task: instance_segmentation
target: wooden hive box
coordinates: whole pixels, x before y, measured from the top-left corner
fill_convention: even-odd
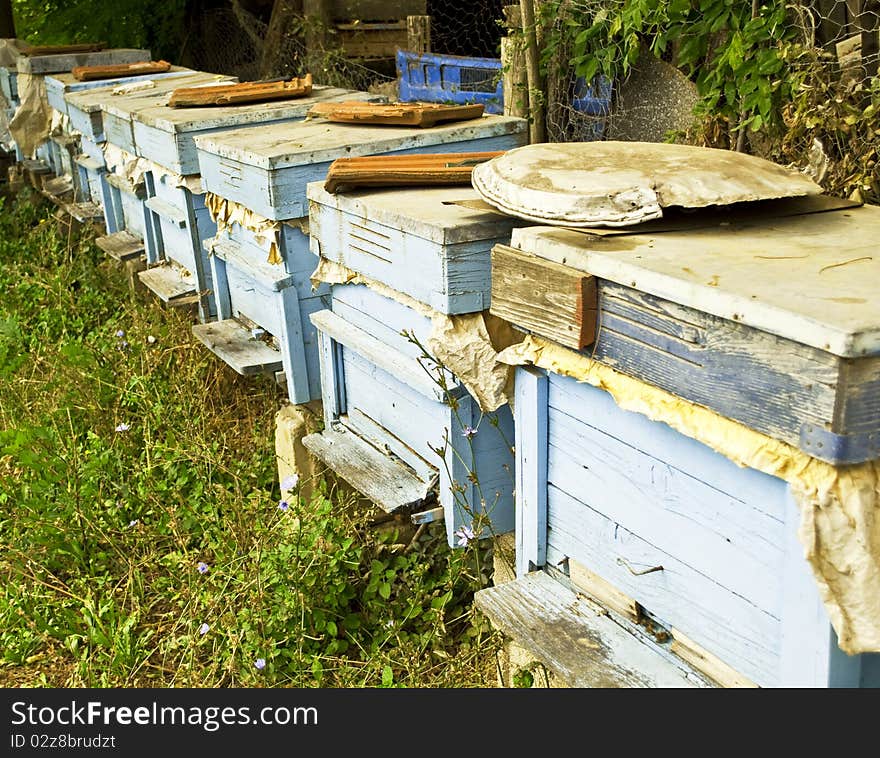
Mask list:
[[[454,144],[457,152],[475,152],[505,150],[525,144],[527,124],[523,118],[485,115],[478,119],[441,124],[427,129],[402,127],[332,124],[320,119],[311,119],[296,126],[295,134],[289,134],[286,126],[261,126],[235,134],[216,136],[207,135],[196,138],[202,178],[209,191],[241,204],[268,219],[281,220],[305,217],[308,213],[308,202],[304,192],[307,183],[324,179],[331,162],[338,158],[378,154],[396,154],[436,152],[453,152],[448,147]]]
[[[655,662],[641,670],[647,681],[659,665],[687,670],[685,661],[716,684],[730,686],[795,687],[880,687],[880,654],[848,655],[841,651],[797,534],[802,512],[786,481],[741,465],[660,421],[621,408],[610,393],[552,370],[517,368],[515,401],[517,533],[517,580],[479,592],[476,601],[497,627],[518,640],[551,669],[576,686],[658,686],[640,683],[597,684],[597,673],[631,667],[643,653],[628,653],[629,659],[614,660],[614,635],[624,628],[641,640]],[[613,613],[618,631],[604,628],[593,610],[571,615],[584,593]],[[560,630],[595,642],[590,651],[559,639]]]
[[[340,157],[371,154],[503,150],[525,141],[525,120],[491,116],[473,122],[450,123],[428,129],[334,124],[315,120],[253,127],[248,130],[196,137],[203,187],[214,195],[237,204],[269,223],[276,222],[280,228],[279,263],[267,266],[267,251],[254,240],[254,233],[235,224],[210,258],[220,315],[218,325],[197,325],[193,330],[206,345],[241,373],[263,370],[276,370],[280,361],[292,403],[304,403],[321,397],[316,330],[310,319],[311,313],[328,308],[329,287],[323,284],[313,291],[309,278],[319,260],[310,249],[310,236],[303,229],[309,222],[308,184],[325,178],[330,163]],[[274,364],[261,355],[252,355],[251,324],[261,328],[283,344]]]
[[[421,348],[401,334],[410,331],[423,346],[427,343],[432,319],[363,285],[333,285],[331,307],[310,316],[318,331],[325,430],[303,438],[304,446],[386,512],[442,510],[450,546],[456,544],[456,531],[471,526],[479,513],[491,519],[491,533],[502,534],[513,529],[513,457],[510,444],[514,421],[508,405],[482,417],[478,405],[454,376],[448,374],[445,389],[431,377],[432,362],[420,360]],[[471,438],[466,435],[468,427],[478,430]],[[425,513],[424,519],[440,517]],[[456,398],[455,411],[449,401]],[[489,421],[496,417],[497,427]]]
[[[100,174],[103,169],[103,157],[98,146],[103,140],[101,113],[99,105],[94,105],[85,98],[69,101],[68,97],[74,94],[100,90],[147,82],[167,77],[173,78],[188,73],[193,73],[191,69],[173,66],[167,72],[82,81],[69,72],[49,75],[45,77],[47,96],[50,107],[66,117],[64,134],[53,136],[54,150],[62,166],[62,172],[72,176],[76,196],[80,201],[93,203],[103,208],[103,195]]]
[[[880,232],[880,209],[821,197],[774,202],[739,211],[662,220],[637,227],[581,231],[535,226],[514,230],[511,249],[499,249],[503,262],[518,254],[540,268],[563,264],[571,271],[594,277],[598,293],[598,337],[585,351],[593,358],[800,449],[814,457],[840,466],[880,458],[880,304],[874,294],[880,271],[875,241]],[[504,302],[493,293],[493,313],[539,334],[548,322],[536,305]],[[543,334],[559,342],[558,332]]]
[[[487,309],[490,301],[491,249],[496,243],[509,242],[512,228],[528,223],[490,212],[484,212],[460,205],[456,201],[474,201],[479,198],[470,186],[369,189],[333,194],[324,190],[322,181],[308,184],[309,218],[312,249],[315,254],[336,262],[412,297],[440,312],[450,314],[475,312]]]
[[[153,105],[166,99],[172,90],[181,86],[195,86],[234,81],[235,78],[187,69],[173,70],[164,74],[121,85],[117,81],[110,85],[66,93],[65,97],[72,128],[81,134],[80,145],[82,151],[77,160],[80,171],[85,174],[92,198],[99,196],[104,215],[107,236],[97,241],[98,245],[114,258],[144,256],[144,238],[147,233],[145,211],[146,188],[144,180],[132,185],[125,177],[108,170],[104,150],[108,144],[125,151],[134,159],[136,155],[130,114],[138,108]]]
[[[217,313],[212,275],[203,242],[216,235],[217,228],[205,206],[203,192],[194,190],[194,183],[183,186],[177,177],[199,175],[199,161],[194,142],[195,135],[246,130],[256,124],[274,123],[287,124],[303,118],[314,103],[340,99],[370,99],[378,96],[340,88],[313,86],[311,94],[288,100],[226,106],[172,108],[164,104],[132,111],[133,138],[137,155],[151,162],[161,170],[151,171],[147,176],[147,205],[153,233],[146,238],[148,270],[140,273],[141,281],[165,302],[192,297],[198,297],[200,322],[213,321]]]

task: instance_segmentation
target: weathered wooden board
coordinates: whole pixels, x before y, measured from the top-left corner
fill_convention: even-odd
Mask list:
[[[570,687],[587,688],[681,688],[698,686],[698,680],[690,674],[686,665],[676,665],[625,630],[608,616],[543,572],[537,571],[512,581],[478,591],[474,597],[475,606],[487,616],[496,628],[520,644]]]
[[[306,436],[302,441],[306,448],[324,462],[337,474],[357,488],[361,493],[385,511],[394,512],[404,508],[413,508],[425,502],[433,488],[433,483],[420,480],[411,469],[366,442],[353,432],[326,430],[321,433]]]
[[[472,167],[477,163],[503,154],[496,151],[479,153],[436,153],[413,156],[365,156],[354,158],[338,158],[330,164],[324,186],[327,191],[334,194],[362,187],[398,187],[407,185],[421,187],[440,185],[461,185],[470,187]]]
[[[450,105],[430,103],[367,103],[352,101],[343,101],[336,103],[318,103],[310,109],[308,115],[320,117],[335,122],[369,125],[404,126],[428,128],[443,122],[470,120],[483,116],[484,108],[483,104],[469,105]]]
[[[269,82],[244,82],[209,88],[181,88],[173,91],[167,104],[171,107],[189,107],[226,106],[238,104],[267,102],[309,96],[312,91],[312,75],[307,73],[305,77]]]
[[[68,72],[79,66],[104,65],[123,63],[132,63],[142,61],[149,61],[151,57],[149,50],[120,48],[88,52],[51,53],[34,55],[24,55],[17,60],[17,68],[19,73],[32,74],[45,74],[63,72]]]
[[[335,21],[354,21],[358,20],[369,21],[386,21],[403,19],[411,15],[425,15],[427,11],[427,0],[333,0],[330,4],[330,18]]]
[[[196,290],[196,280],[192,274],[171,264],[163,264],[146,269],[138,273],[141,282],[161,300],[172,305],[175,300],[194,294]]]
[[[738,322],[842,357],[858,357],[880,353],[880,304],[874,286],[880,275],[880,256],[876,256],[876,240],[880,234],[880,207],[862,207],[683,232],[622,235],[602,237],[579,231],[541,227],[522,228],[512,236],[514,247],[594,275],[732,321]]]
[[[235,319],[225,319],[219,321],[193,325],[193,334],[213,352],[239,374],[248,375],[279,371],[283,366],[281,353],[261,340],[254,337],[249,329]]]
[[[117,80],[124,77],[162,73],[169,71],[172,65],[166,61],[145,61],[143,62],[82,66],[74,67],[70,73],[79,81],[92,81],[108,79]]]
[[[244,205],[267,218],[279,220],[298,218],[308,215],[306,184],[324,179],[330,163],[340,157],[375,154],[443,152],[482,152],[505,150],[526,141],[526,120],[500,116],[485,116],[470,122],[442,124],[429,129],[407,127],[393,128],[329,123],[315,120],[252,127],[245,132],[238,131],[196,137],[203,186],[209,191]]]
[[[565,266],[521,252],[501,243],[492,248],[491,300],[490,313],[539,335],[579,351],[592,344],[596,336],[598,303],[596,281],[594,277]]]
[[[105,253],[116,260],[123,262],[130,259],[139,258],[144,255],[144,241],[127,231],[123,230],[109,235],[101,236],[95,239],[95,244]]]

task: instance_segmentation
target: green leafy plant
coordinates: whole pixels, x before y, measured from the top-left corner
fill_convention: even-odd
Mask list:
[[[398,528],[377,529],[373,514],[332,482],[320,480],[308,501],[277,481],[273,426],[280,392],[271,376],[243,380],[193,340],[190,315],[161,309],[152,301],[130,293],[124,274],[99,253],[90,234],[62,234],[41,198],[25,190],[0,208],[0,481],[0,577],[0,683],[29,686],[224,686],[381,687],[480,686],[491,673],[496,640],[472,614],[472,594],[478,585],[474,551],[450,551],[441,526],[402,538]]]

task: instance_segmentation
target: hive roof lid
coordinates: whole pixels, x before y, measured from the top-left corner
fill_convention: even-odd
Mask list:
[[[606,226],[626,226],[662,217],[664,209],[674,207],[693,208],[822,193],[822,188],[800,172],[758,157],[727,150],[676,144],[614,141],[539,143],[507,151],[504,155],[475,167],[472,174],[472,185],[488,203],[511,215],[545,224],[573,227]]]

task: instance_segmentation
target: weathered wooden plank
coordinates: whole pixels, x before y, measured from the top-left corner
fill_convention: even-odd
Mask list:
[[[412,334],[417,342],[426,347],[432,329],[430,319],[415,312],[403,304],[389,298],[380,299],[375,292],[365,285],[334,285],[333,290],[333,311],[350,323],[377,338],[391,349],[414,360],[418,359],[422,354],[422,350],[417,344],[401,334],[402,328]]]
[[[744,503],[732,496],[719,493],[704,483],[643,454],[638,450],[582,425],[559,423],[559,416],[551,411],[549,443],[548,478],[550,483],[630,531],[650,541],[653,546],[674,556],[731,592],[741,595],[766,612],[779,615],[781,550],[772,540],[780,534],[781,526],[760,509],[764,503]]]
[[[580,688],[680,688],[694,686],[685,665],[677,666],[615,623],[611,618],[543,572],[538,571],[475,593],[475,606],[487,616],[495,627],[524,647],[567,685]]]
[[[67,214],[81,223],[91,222],[103,218],[103,210],[99,204],[87,202],[76,202],[64,204],[63,209]]]
[[[662,469],[675,469],[691,479],[709,486],[718,493],[750,506],[759,512],[754,515],[741,515],[743,507],[730,507],[729,518],[741,518],[742,530],[755,519],[760,519],[760,527],[755,530],[769,545],[778,544],[785,513],[783,501],[768,498],[768,488],[781,486],[779,480],[756,470],[743,468],[700,442],[657,423],[640,413],[623,411],[608,393],[570,378],[549,373],[548,402],[559,422],[578,430],[573,435],[581,434],[581,427],[590,427],[599,433],[637,450],[662,464]],[[654,478],[661,480],[662,470]]]
[[[111,257],[121,262],[131,259],[140,257],[144,255],[144,241],[125,230],[113,234],[97,237],[95,243],[99,248]]]
[[[345,384],[345,393],[349,418],[356,409],[381,426],[394,438],[406,441],[406,446],[416,451],[423,458],[440,466],[441,460],[436,448],[442,448],[444,440],[444,426],[448,418],[448,413],[443,405],[428,398],[362,358],[352,351],[343,349],[340,363]],[[389,443],[392,450],[397,450],[397,444]]]
[[[250,375],[279,371],[282,367],[282,357],[279,351],[252,335],[250,330],[234,318],[193,325],[193,334],[216,355],[241,375]]]
[[[832,422],[839,386],[839,360],[826,352],[625,287],[599,279],[599,326],[596,344],[588,352],[591,357],[688,400],[707,407],[766,434],[800,447],[802,427],[807,424],[828,427]]]
[[[708,676],[722,686],[728,688],[756,688],[757,686],[747,678],[718,658],[704,649],[698,644],[676,629],[672,629],[673,640],[671,650],[699,671]]]
[[[173,204],[157,196],[153,196],[144,201],[147,208],[160,216],[166,221],[171,223],[182,229],[186,228],[187,222],[187,217],[185,212]]]
[[[308,435],[302,439],[305,447],[366,497],[387,512],[394,512],[404,508],[414,508],[425,502],[432,490],[431,484],[420,480],[411,469],[370,445],[353,432],[339,431],[325,429],[322,433]]]
[[[439,461],[436,455],[432,463],[427,460],[404,440],[394,435],[374,419],[364,413],[362,409],[354,407],[343,420],[345,426],[351,429],[368,441],[378,449],[390,451],[410,467],[422,481],[437,483]]]
[[[294,78],[288,81],[262,82],[244,82],[208,88],[181,88],[173,91],[168,102],[169,107],[189,107],[222,106],[247,103],[255,103],[291,99],[310,95],[312,91],[312,80],[311,73],[302,78]]]
[[[363,124],[405,126],[428,128],[444,122],[473,120],[482,117],[485,108],[482,104],[468,105],[449,105],[430,103],[414,103],[410,104],[398,103],[388,104],[351,101],[345,101],[334,103],[316,103],[308,112],[309,117],[321,117],[333,122]]]
[[[470,177],[473,165],[504,153],[497,151],[485,153],[440,153],[412,156],[367,156],[337,159],[329,165],[324,187],[331,194],[363,187],[398,187],[408,185],[420,187],[436,185],[455,185],[470,186]]]
[[[516,491],[518,500],[516,532],[516,564],[518,576],[524,576],[534,569],[544,566],[546,561],[547,533],[548,412],[548,380],[545,372],[529,367],[519,367],[516,372],[515,387],[515,411]]]
[[[272,291],[277,292],[293,284],[293,276],[285,272],[283,267],[276,265],[270,264],[263,259],[255,259],[243,252],[241,246],[232,241],[227,242],[219,242],[212,245],[213,254],[247,272],[250,277],[258,281],[263,288]]]
[[[597,287],[595,278],[571,268],[523,253],[500,243],[492,248],[491,313],[527,330],[577,350],[585,348],[595,340],[597,315]]]
[[[148,75],[167,72],[171,69],[171,64],[166,61],[142,61],[142,62],[99,65],[78,66],[73,68],[70,73],[79,81],[84,82],[96,81],[141,75]]]
[[[330,4],[330,17],[335,21],[388,21],[406,18],[410,15],[424,15],[427,11],[427,0],[332,0]]]
[[[190,273],[181,269],[177,266],[170,264],[164,264],[149,268],[138,273],[138,277],[145,286],[164,302],[172,305],[177,300],[186,296],[196,294],[196,284],[195,277]]]
[[[569,559],[568,564],[568,576],[574,586],[590,595],[602,605],[637,623],[641,617],[641,607],[639,603],[599,576],[574,559]]]

